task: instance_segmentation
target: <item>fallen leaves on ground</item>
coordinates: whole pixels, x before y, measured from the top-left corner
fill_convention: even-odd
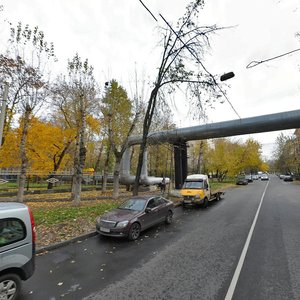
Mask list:
[[[40,248],[66,241],[84,234],[90,233],[95,231],[96,217],[116,207],[127,198],[132,196],[132,193],[121,189],[119,198],[116,200],[112,199],[112,191],[108,191],[105,193],[95,190],[93,191],[82,191],[81,196],[81,202],[79,206],[73,206],[70,199],[71,193],[68,192],[64,193],[34,194],[25,196],[25,202],[32,210],[34,216],[37,235],[37,240],[36,247]],[[157,194],[159,192],[140,192],[139,195]],[[171,199],[175,202],[180,201],[180,199]]]

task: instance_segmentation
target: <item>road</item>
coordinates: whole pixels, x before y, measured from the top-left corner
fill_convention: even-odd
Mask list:
[[[143,233],[138,241],[132,242],[117,239],[93,237],[79,243],[72,244],[37,257],[37,267],[34,276],[24,283],[20,299],[31,300],[83,299],[87,300],[106,299],[225,299],[265,299],[300,299],[300,261],[299,257],[300,241],[300,185],[283,181],[274,176],[268,181],[256,181],[246,186],[241,186],[228,190],[223,200],[213,203],[206,209],[184,209],[180,207],[175,210],[174,223],[169,226],[162,224]]]

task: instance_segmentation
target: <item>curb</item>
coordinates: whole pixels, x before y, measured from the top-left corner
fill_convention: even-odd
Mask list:
[[[43,247],[36,249],[35,253],[38,254],[42,254],[42,253],[57,249],[82,240],[95,236],[98,234],[95,230],[94,232],[92,232],[78,236],[69,240],[64,241],[59,243]]]

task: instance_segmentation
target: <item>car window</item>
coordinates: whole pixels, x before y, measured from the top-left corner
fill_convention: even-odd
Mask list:
[[[147,208],[155,208],[157,206],[155,200],[156,199],[153,199],[149,200],[149,201],[147,205]]]
[[[19,241],[25,238],[26,236],[26,228],[24,224],[21,220],[17,219],[4,219],[0,220],[0,247]]]
[[[141,199],[130,199],[126,201],[119,206],[119,209],[126,209],[131,210],[142,211],[144,208],[146,201],[147,200]]]
[[[206,180],[204,182],[204,188],[207,189],[208,188],[208,184]]]
[[[161,205],[167,202],[166,201],[166,200],[161,197],[159,197],[155,198],[156,207],[157,206]]]

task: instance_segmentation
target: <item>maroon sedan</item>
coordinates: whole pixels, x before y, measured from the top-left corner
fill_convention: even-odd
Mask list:
[[[160,196],[151,196],[143,197],[137,196],[129,199],[123,203],[117,208],[97,218],[96,227],[97,232],[103,235],[118,237],[127,237],[131,240],[136,240],[142,231],[148,228],[164,221],[168,224],[172,223],[174,206],[172,202]]]

